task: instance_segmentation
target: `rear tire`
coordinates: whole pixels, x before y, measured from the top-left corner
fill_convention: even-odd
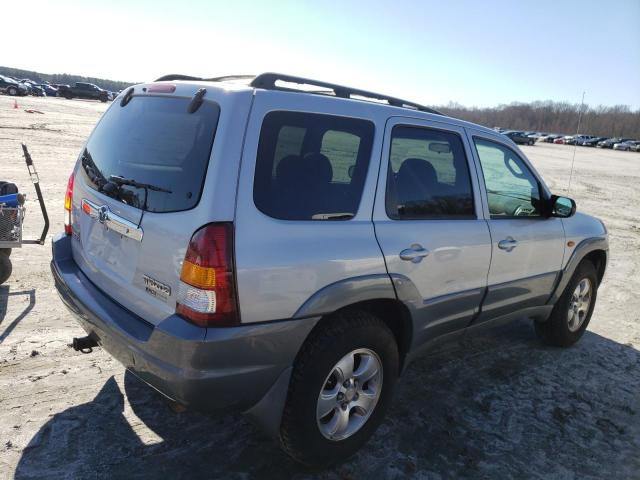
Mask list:
[[[595,305],[597,296],[598,280],[595,266],[589,260],[583,260],[580,264],[554,307],[548,320],[544,322],[536,321],[534,325],[537,336],[544,344],[559,347],[568,347],[576,343],[583,335],[590,321]],[[588,288],[588,305],[585,305],[587,295],[584,288]]]
[[[8,280],[12,272],[12,264],[10,259],[8,255],[0,254],[0,285]]]
[[[298,354],[291,378],[280,429],[280,442],[285,452],[295,460],[310,467],[323,467],[345,460],[363,446],[373,434],[383,419],[390,402],[399,371],[399,355],[394,335],[383,321],[366,312],[353,310],[340,313],[328,319],[313,331]],[[350,369],[344,359],[352,360],[352,376],[348,373]]]
[[[16,96],[17,94],[17,89],[14,87],[11,87],[7,88],[7,93],[11,96]]]

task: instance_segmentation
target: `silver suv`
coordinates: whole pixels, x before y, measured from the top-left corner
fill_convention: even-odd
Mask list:
[[[65,202],[65,233],[54,240],[52,268],[58,292],[88,334],[73,341],[79,351],[101,345],[138,377],[178,404],[201,410],[235,409],[247,414],[280,441],[286,453],[306,465],[321,466],[345,459],[365,443],[381,422],[390,403],[397,378],[418,354],[443,339],[451,339],[479,327],[528,316],[543,343],[566,347],[576,342],[587,328],[608,259],[608,236],[602,221],[576,212],[573,199],[552,195],[539,174],[511,140],[492,130],[445,116],[429,108],[392,97],[311,80],[275,74],[254,77],[194,78],[175,74],[123,91],[103,116],[83,148],[69,181]]]

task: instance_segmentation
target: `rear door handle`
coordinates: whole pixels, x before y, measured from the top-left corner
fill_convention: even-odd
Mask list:
[[[413,263],[418,263],[425,257],[429,255],[429,251],[421,246],[420,244],[414,244],[409,248],[405,249],[401,251],[399,255],[402,260],[409,261]]]
[[[510,252],[517,246],[517,241],[511,237],[510,236],[498,242],[498,247],[503,250]]]

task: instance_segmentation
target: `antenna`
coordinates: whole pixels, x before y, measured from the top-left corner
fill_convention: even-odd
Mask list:
[[[572,178],[574,167],[575,158],[577,147],[577,140],[574,144],[574,148],[572,160],[569,180],[567,190],[567,195],[569,194],[571,186]],[[586,91],[583,91],[582,97],[579,114],[576,136],[579,134],[582,114],[583,112],[584,100]]]

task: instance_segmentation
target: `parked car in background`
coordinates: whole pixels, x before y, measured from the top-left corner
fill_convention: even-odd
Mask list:
[[[552,143],[557,144],[564,144],[566,140],[567,139],[563,136],[560,136],[553,139]]]
[[[520,131],[506,131],[501,133],[508,137],[517,144],[521,144],[532,145],[535,143],[535,139],[528,136],[524,132]]]
[[[633,140],[628,140],[619,143],[615,143],[613,146],[614,151],[615,150],[626,151],[630,151],[632,147],[636,145],[640,142]]]
[[[474,328],[529,318],[542,344],[566,348],[578,342],[588,327],[608,258],[608,233],[602,221],[577,211],[574,200],[553,194],[537,171],[510,138],[487,128],[451,118],[423,105],[337,85],[272,73],[248,79],[246,85],[172,75],[128,88],[116,105],[105,112],[79,154],[66,188],[64,233],[54,238],[51,268],[58,294],[87,334],[71,342],[76,351],[101,346],[137,376],[180,405],[197,410],[237,410],[253,418],[297,461],[316,468],[343,461],[365,444],[379,426],[391,404],[397,380],[416,357],[438,341],[472,335]],[[582,358],[594,342],[562,355],[564,365]],[[309,84],[345,98],[304,91]],[[540,352],[539,362],[547,361],[548,352]],[[422,385],[411,393],[423,395]]]
[[[609,139],[601,141],[597,143],[597,147],[602,148],[611,148],[611,150],[616,143],[621,143],[632,140],[634,140],[630,138],[609,138]]]
[[[6,76],[0,75],[0,92],[4,93],[11,96],[23,96],[28,95],[29,89],[19,82]]]
[[[571,145],[575,145],[576,144],[583,139],[588,137],[589,136],[581,135],[574,135],[576,136],[572,136],[565,138],[565,144]]]
[[[42,86],[36,84],[32,84],[31,87],[31,95],[40,97],[44,97],[46,96],[46,92]]]
[[[535,132],[530,134],[529,133],[529,138],[533,138],[535,140],[539,141],[549,134],[539,132]]]
[[[27,95],[31,95],[32,93],[32,86],[30,83],[20,80],[16,79],[17,82],[25,88],[26,88],[27,92]]]
[[[592,147],[596,146],[597,143],[601,141],[607,140],[607,137],[590,137],[592,138],[582,140],[582,141],[578,142],[578,145]]]
[[[630,147],[630,150],[636,152],[640,152],[640,142],[636,142],[635,144]]]
[[[561,135],[555,134],[549,134],[551,135],[547,135],[544,139],[544,142],[549,143],[554,143],[555,140],[562,137]]]
[[[44,84],[39,84],[39,85],[45,92],[47,96],[58,96],[58,89],[55,87],[49,84],[43,83]]]
[[[93,84],[81,82],[76,82],[74,86],[59,86],[59,95],[67,99],[78,98],[99,100],[106,103],[109,99],[109,92]]]

